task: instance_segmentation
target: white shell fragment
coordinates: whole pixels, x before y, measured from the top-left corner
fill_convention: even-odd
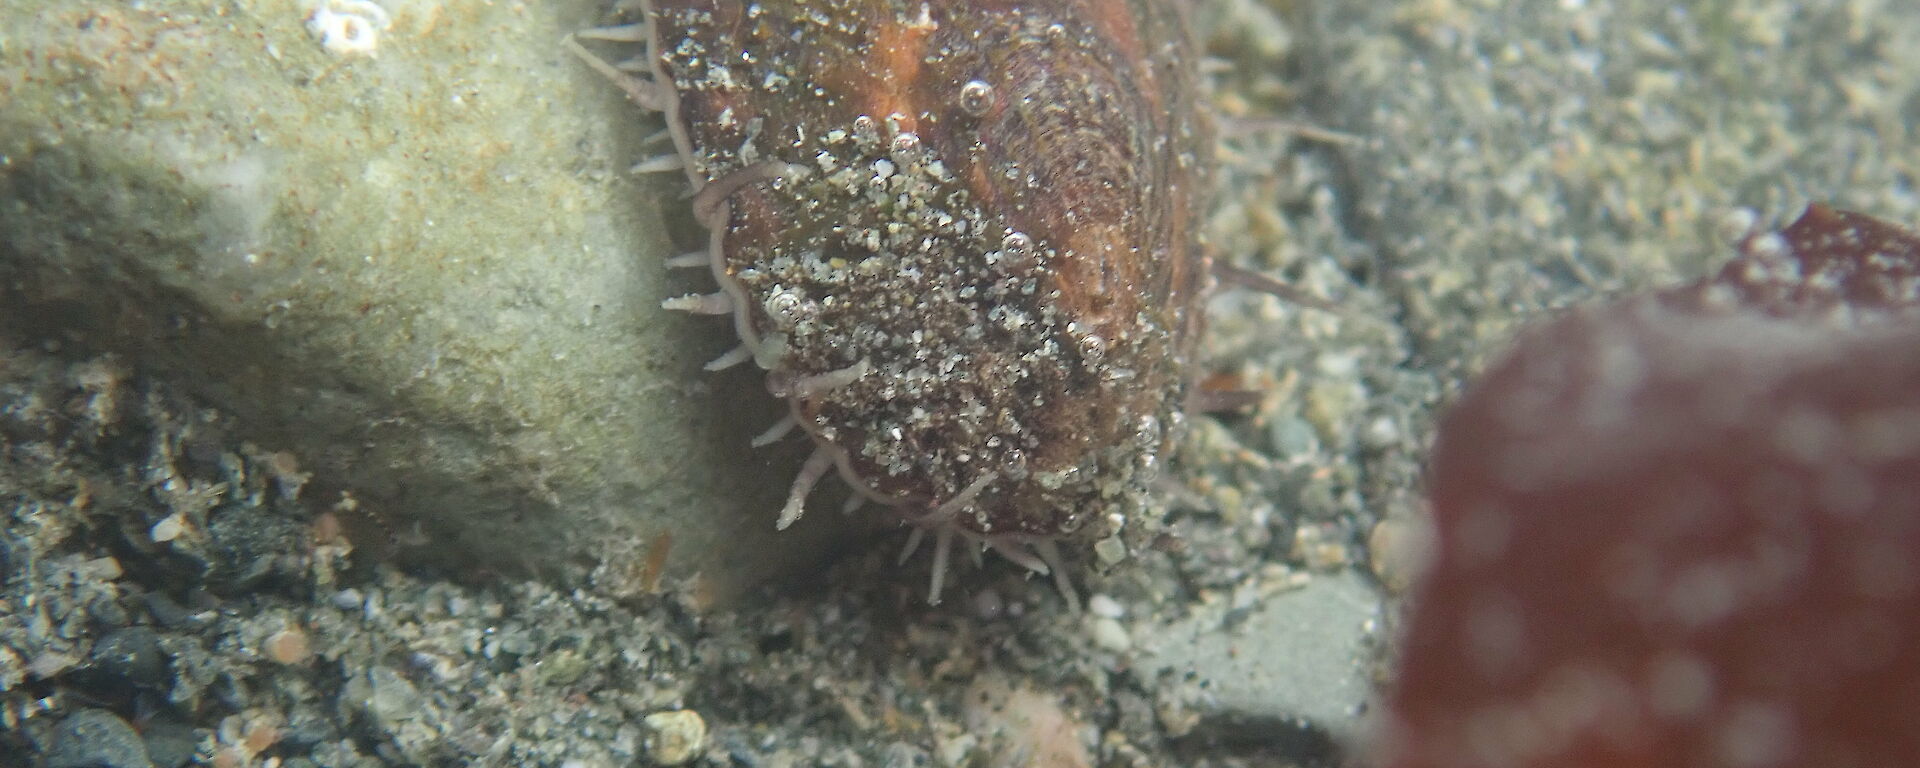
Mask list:
[[[309,31],[327,52],[339,56],[376,56],[380,34],[391,27],[391,17],[384,8],[370,0],[324,0],[314,7],[307,17],[306,24]]]

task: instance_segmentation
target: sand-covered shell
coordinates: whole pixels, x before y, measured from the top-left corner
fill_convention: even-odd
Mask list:
[[[710,263],[722,291],[669,301],[670,307],[732,315],[743,347],[716,363],[753,360],[766,369],[768,388],[791,404],[791,420],[820,446],[797,479],[779,525],[796,520],[813,485],[831,466],[861,494],[937,534],[934,599],[953,533],[972,537],[1039,571],[1059,570],[1057,538],[1109,536],[1140,519],[1176,437],[1208,268],[1196,235],[1204,202],[1210,135],[1197,102],[1196,59],[1178,3],[1132,0],[653,0],[630,38],[649,43],[644,80],[626,82],[636,99],[663,111],[693,185],[695,214],[711,230]]]

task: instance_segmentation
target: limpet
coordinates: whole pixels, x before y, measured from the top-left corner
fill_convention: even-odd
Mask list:
[[[613,65],[573,47],[642,105],[663,112],[677,153],[641,166],[684,169],[694,187],[693,212],[711,233],[707,253],[675,260],[709,265],[721,290],[667,301],[669,308],[731,316],[742,345],[708,367],[752,361],[767,369],[768,390],[789,402],[790,416],[754,442],[772,442],[796,425],[818,446],[799,472],[777,526],[797,520],[815,483],[832,469],[862,498],[893,510],[915,527],[908,552],[930,531],[937,540],[928,601],[937,603],[955,536],[1054,578],[1070,601],[1074,597],[1056,541],[1068,538],[1102,539],[1151,527],[1155,476],[1177,439],[1210,266],[1196,236],[1208,186],[1210,130],[1199,108],[1195,53],[1178,3],[1130,0],[651,0],[638,24],[583,32],[581,37],[648,44],[644,57]]]

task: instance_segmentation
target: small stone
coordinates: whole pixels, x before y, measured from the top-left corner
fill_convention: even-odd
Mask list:
[[[186,525],[184,516],[178,512],[163,519],[151,528],[149,534],[151,539],[155,542],[169,542],[175,540],[184,533]]]
[[[193,758],[199,738],[193,728],[183,723],[171,720],[155,719],[147,723],[141,733],[150,759],[156,768],[179,768],[188,764]]]
[[[90,667],[93,672],[140,686],[155,687],[164,683],[168,675],[168,659],[159,644],[158,634],[147,627],[130,627],[106,633],[94,646],[89,654]]]
[[[937,740],[935,757],[943,768],[956,768],[966,764],[974,753],[978,745],[978,738],[971,734],[961,734],[952,738]]]
[[[76,570],[76,575],[86,578],[99,581],[112,581],[120,578],[125,571],[115,557],[105,556],[88,560],[81,564]]]
[[[79,663],[78,659],[69,654],[49,651],[35,656],[27,662],[27,672],[32,676],[39,679],[49,679],[62,674]]]
[[[194,622],[193,612],[164,594],[154,592],[145,594],[142,598],[148,613],[160,626],[171,629],[186,626]]]
[[[1343,568],[1353,560],[1342,538],[1342,533],[1318,526],[1304,525],[1295,530],[1293,556],[1302,561],[1313,571],[1331,571]]]
[[[695,710],[673,710],[650,714],[644,720],[648,733],[644,742],[649,759],[658,765],[669,766],[682,765],[692,760],[704,750],[707,738],[707,727],[702,717]]]
[[[335,593],[331,598],[331,603],[337,608],[344,611],[358,610],[362,605],[364,597],[359,590],[352,588],[347,588]]]
[[[1087,607],[1092,615],[1106,618],[1117,619],[1125,615],[1125,608],[1111,597],[1104,594],[1094,594],[1089,599]]]
[[[1117,536],[1112,536],[1096,542],[1093,548],[1096,556],[1102,565],[1111,566],[1123,561],[1127,558],[1128,554],[1125,543]]]
[[[390,730],[402,722],[421,717],[426,703],[415,686],[403,676],[388,667],[375,667],[362,676],[353,678],[341,691],[341,699],[360,709],[380,727]]]
[[[1231,729],[1238,723],[1302,722],[1338,738],[1356,734],[1371,689],[1370,664],[1375,631],[1381,612],[1381,595],[1353,570],[1313,577],[1297,588],[1262,596],[1260,589],[1247,592],[1249,603],[1228,621],[1226,605],[1141,631],[1137,667],[1144,679],[1192,680],[1202,688],[1190,692],[1170,690],[1157,692],[1156,704],[1163,728],[1176,737],[1194,728],[1202,718]]]
[[[269,658],[280,664],[292,665],[305,662],[311,654],[311,645],[308,634],[299,628],[291,627],[280,631],[269,637],[265,646]]]
[[[1382,585],[1395,594],[1401,593],[1411,585],[1425,558],[1426,534],[1416,522],[1399,517],[1388,517],[1375,524],[1368,536],[1368,566]]]
[[[0,645],[0,690],[9,690],[19,685],[24,681],[27,671],[25,661],[12,649]]]
[[[61,722],[55,731],[51,748],[46,752],[46,768],[151,768],[152,764],[145,745],[138,733],[121,718],[106,710],[86,709],[74,713]]]
[[[1270,439],[1278,456],[1308,456],[1317,453],[1320,448],[1319,440],[1312,424],[1298,417],[1284,417],[1274,421],[1270,429]]]
[[[252,724],[246,731],[241,745],[250,754],[258,754],[269,749],[280,740],[280,729],[269,723],[261,722]]]
[[[1124,653],[1132,648],[1132,641],[1125,628],[1116,619],[1103,616],[1097,616],[1091,619],[1089,626],[1094,642],[1104,649],[1118,653]]]

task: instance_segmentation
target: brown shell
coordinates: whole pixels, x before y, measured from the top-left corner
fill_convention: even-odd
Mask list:
[[[1143,0],[657,0],[648,7],[655,78],[674,93],[664,106],[697,187],[696,210],[715,231],[715,272],[734,301],[737,329],[795,416],[861,493],[911,514],[970,498],[956,524],[974,534],[1055,537],[1087,527],[1106,533],[1141,508],[1177,430],[1208,264],[1197,240],[1211,136],[1198,108],[1194,51],[1175,3]]]

